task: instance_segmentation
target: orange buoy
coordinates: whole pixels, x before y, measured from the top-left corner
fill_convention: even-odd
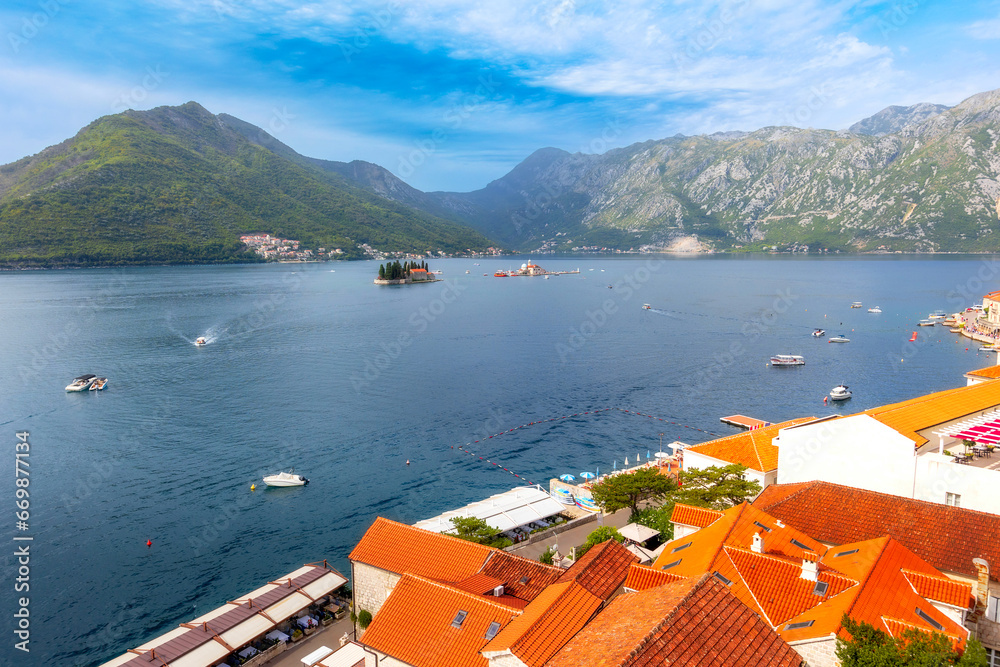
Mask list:
[[[151,547],[152,543],[150,539],[148,539],[146,545],[147,547]]]

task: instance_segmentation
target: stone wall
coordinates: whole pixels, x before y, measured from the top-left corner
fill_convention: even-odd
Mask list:
[[[400,575],[356,561],[353,565],[354,580],[353,585],[355,612],[359,614],[361,610],[367,610],[374,616],[384,603],[400,578]]]
[[[835,655],[836,639],[832,636],[822,639],[799,642],[790,644],[795,651],[804,659],[809,667],[839,667],[840,663]]]
[[[978,622],[977,627],[976,637],[985,647],[1000,650],[1000,623],[990,621],[982,617]]]

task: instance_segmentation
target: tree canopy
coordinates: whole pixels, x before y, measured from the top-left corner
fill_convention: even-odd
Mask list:
[[[593,531],[589,534],[585,543],[576,549],[576,558],[579,559],[593,547],[609,540],[613,540],[622,543],[624,538],[618,530],[611,526],[601,526]]]
[[[850,635],[850,639],[837,638],[836,656],[844,667],[941,667],[953,665],[960,667],[987,667],[987,658],[983,647],[975,639],[970,639],[964,652],[960,653],[952,648],[952,643],[945,635],[938,633],[931,634],[912,628],[895,638],[867,623],[855,621],[845,614],[842,618],[843,627]]]
[[[455,517],[451,519],[454,526],[454,530],[446,533],[464,540],[478,543],[497,548],[503,548],[512,544],[511,540],[500,535],[497,529],[489,525],[483,520],[476,517]]]
[[[743,477],[747,467],[737,464],[731,464],[721,467],[700,468],[682,471],[679,476],[681,487],[673,496],[676,502],[722,510],[752,499],[763,490],[759,482],[747,480]]]
[[[660,474],[657,468],[640,468],[632,472],[606,477],[592,487],[591,492],[594,499],[604,512],[610,513],[627,507],[631,508],[633,516],[637,513],[639,503],[648,500],[663,501],[676,490],[677,485],[673,478]]]

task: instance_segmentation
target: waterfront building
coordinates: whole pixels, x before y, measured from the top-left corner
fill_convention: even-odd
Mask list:
[[[813,420],[813,416],[766,426],[699,444],[687,446],[684,450],[684,469],[689,470],[738,464],[747,468],[743,476],[748,480],[758,482],[763,488],[776,482],[778,474],[778,449],[772,441],[783,428]]]
[[[843,635],[842,616],[869,623],[895,637],[910,628],[945,634],[956,647],[963,647],[971,633],[964,625],[975,611],[971,585],[950,579],[889,535],[828,548],[807,534],[745,502],[729,509],[698,532],[670,541],[645,577],[631,572],[625,585],[640,590],[664,585],[656,580],[664,574],[687,577],[710,575],[753,611],[813,667],[835,667],[838,663],[835,656],[836,637]]]
[[[772,442],[778,447],[778,483],[785,484],[818,480],[916,499],[959,506],[1000,515],[1000,495],[995,490],[1000,481],[1000,456],[994,458],[986,435],[976,447],[967,447],[965,433],[977,423],[988,424],[1000,417],[1000,381],[992,380],[969,386],[938,392],[848,416],[819,419],[782,428]]]

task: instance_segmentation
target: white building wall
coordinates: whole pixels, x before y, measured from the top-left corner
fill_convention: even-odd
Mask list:
[[[1000,482],[1000,472],[954,463],[951,458],[933,453],[916,456],[913,441],[867,415],[855,416],[784,429],[774,441],[779,448],[778,484],[819,480],[868,490],[945,504],[947,493],[959,494],[961,507],[1000,514],[1000,494],[995,491]]]
[[[806,662],[809,667],[840,667],[840,662],[837,658],[835,653],[836,645],[836,639],[832,637],[828,638],[794,643],[789,644]]]
[[[682,538],[694,533],[699,529],[699,527],[676,523],[673,523],[674,531],[674,540]]]
[[[489,667],[528,667],[525,663],[516,656],[509,652],[503,652],[501,653],[491,653],[491,657],[489,659]]]

